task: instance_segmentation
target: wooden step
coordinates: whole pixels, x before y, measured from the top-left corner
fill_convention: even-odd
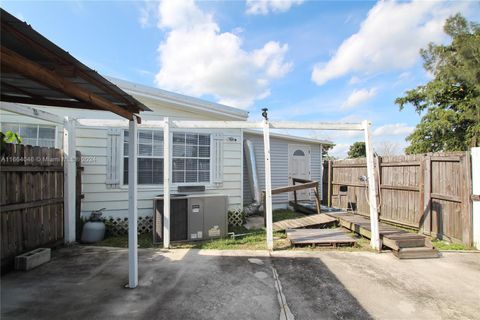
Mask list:
[[[382,241],[384,245],[394,250],[398,250],[402,248],[406,248],[425,247],[426,245],[424,236],[411,234],[407,233],[401,234],[394,234],[383,237]]]
[[[415,248],[401,248],[398,250],[393,250],[393,253],[397,258],[402,259],[408,259],[439,258],[439,251],[433,248],[423,247],[417,247]]]

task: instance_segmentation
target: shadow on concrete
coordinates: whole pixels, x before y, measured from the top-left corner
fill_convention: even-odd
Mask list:
[[[139,250],[139,287],[135,289],[122,288],[128,279],[127,250],[95,247],[75,247],[59,250],[51,262],[27,273],[14,272],[3,277],[1,285],[1,319],[190,319],[279,319],[281,311],[272,267],[276,268],[289,307],[296,319],[369,319],[368,314],[319,258],[296,258],[270,257],[266,251],[222,251],[174,250],[167,252],[152,249]]]
[[[296,319],[373,319],[368,313],[360,304],[357,300],[343,285],[324,263],[318,258],[295,257],[291,258],[281,257],[273,257],[272,263],[276,269],[280,278],[284,293],[291,311]]]

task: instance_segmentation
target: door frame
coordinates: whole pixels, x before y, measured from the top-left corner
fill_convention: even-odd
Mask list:
[[[291,180],[292,178],[290,174],[291,172],[293,156],[293,152],[298,149],[303,149],[301,150],[306,151],[307,161],[308,178],[306,179],[311,179],[311,146],[307,144],[290,144],[289,142],[288,147],[288,185],[289,185],[293,184]],[[293,200],[294,196],[293,197],[293,192],[289,192],[288,195],[289,201]],[[308,194],[307,198],[310,200],[311,198],[311,194],[310,189],[306,189],[308,190],[305,190]]]

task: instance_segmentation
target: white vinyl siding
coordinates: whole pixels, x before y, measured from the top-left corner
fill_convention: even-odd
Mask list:
[[[82,201],[82,215],[87,215],[93,210],[105,207],[105,216],[128,217],[128,190],[125,185],[117,189],[110,189],[106,183],[107,171],[107,153],[108,129],[78,126],[76,131],[77,139],[77,149],[82,153],[82,157],[92,160],[81,164],[84,168],[82,176],[82,193],[86,196]],[[241,168],[242,146],[240,136],[240,130],[234,129],[226,130],[209,130],[203,133],[221,133],[226,137],[223,142],[223,177],[223,183],[219,185],[213,184],[206,184],[206,194],[224,194],[228,196],[230,209],[241,207],[241,176],[242,172]],[[154,197],[163,193],[163,185],[138,185],[138,209],[140,217],[152,215]],[[177,192],[177,184],[172,184],[171,193]],[[226,139],[230,137],[235,139]]]
[[[38,109],[64,116],[71,118],[83,119],[82,123],[88,123],[91,118],[90,126],[82,125],[77,123],[76,135],[77,149],[82,155],[82,192],[85,196],[81,203],[82,216],[88,216],[91,211],[105,207],[104,217],[128,217],[128,186],[119,185],[114,187],[106,183],[109,176],[107,169],[110,162],[107,158],[113,156],[108,152],[109,138],[109,128],[102,123],[102,119],[111,120],[123,120],[110,112],[61,108],[55,107],[38,107]],[[230,209],[242,207],[242,142],[240,129],[214,129],[212,130],[198,130],[199,133],[211,134],[213,140],[218,139],[215,144],[221,147],[221,159],[216,159],[214,163],[222,166],[218,180],[206,185],[205,194],[220,194],[227,195]],[[169,104],[142,97],[138,98],[154,111],[140,113],[142,120],[149,120],[162,121],[166,115],[172,120],[198,120],[218,121],[238,120],[229,118],[221,114],[208,114],[200,111],[194,112],[172,107]],[[138,216],[151,216],[153,212],[153,198],[163,193],[163,185],[138,185]],[[22,123],[49,124],[41,120],[9,113],[0,109],[1,121]],[[62,126],[58,126],[57,133],[57,147],[62,147]],[[123,134],[121,133],[118,146],[120,157],[123,161]],[[120,161],[119,178],[123,175],[123,165]],[[178,184],[173,184],[171,193],[176,193]],[[216,152],[216,148],[212,142],[212,153]],[[126,125],[121,130],[127,129]],[[212,176],[214,171],[212,167]]]
[[[287,186],[289,185],[288,172],[288,157],[289,159],[288,148],[288,144],[301,144],[297,141],[292,142],[287,139],[271,137],[270,141],[271,161],[272,188]],[[261,191],[265,189],[264,151],[263,142],[263,136],[254,134],[244,133],[244,138],[253,142],[259,181]],[[305,142],[304,145],[308,145],[311,151],[310,162],[310,178],[320,182],[320,189],[322,184],[322,170],[321,145]],[[252,202],[252,197],[249,184],[248,173],[246,166],[246,161],[244,161],[243,190],[244,204],[248,204]],[[278,205],[284,205],[288,204],[288,193],[273,195],[272,202]]]

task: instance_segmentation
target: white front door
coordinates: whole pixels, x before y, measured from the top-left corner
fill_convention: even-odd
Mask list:
[[[309,146],[305,145],[289,144],[288,148],[289,150],[289,160],[288,164],[289,168],[289,184],[292,185],[292,178],[297,178],[309,180],[310,178],[310,155],[311,151]],[[297,191],[297,200],[310,200],[310,189]],[[289,200],[294,200],[293,191],[289,195]]]

